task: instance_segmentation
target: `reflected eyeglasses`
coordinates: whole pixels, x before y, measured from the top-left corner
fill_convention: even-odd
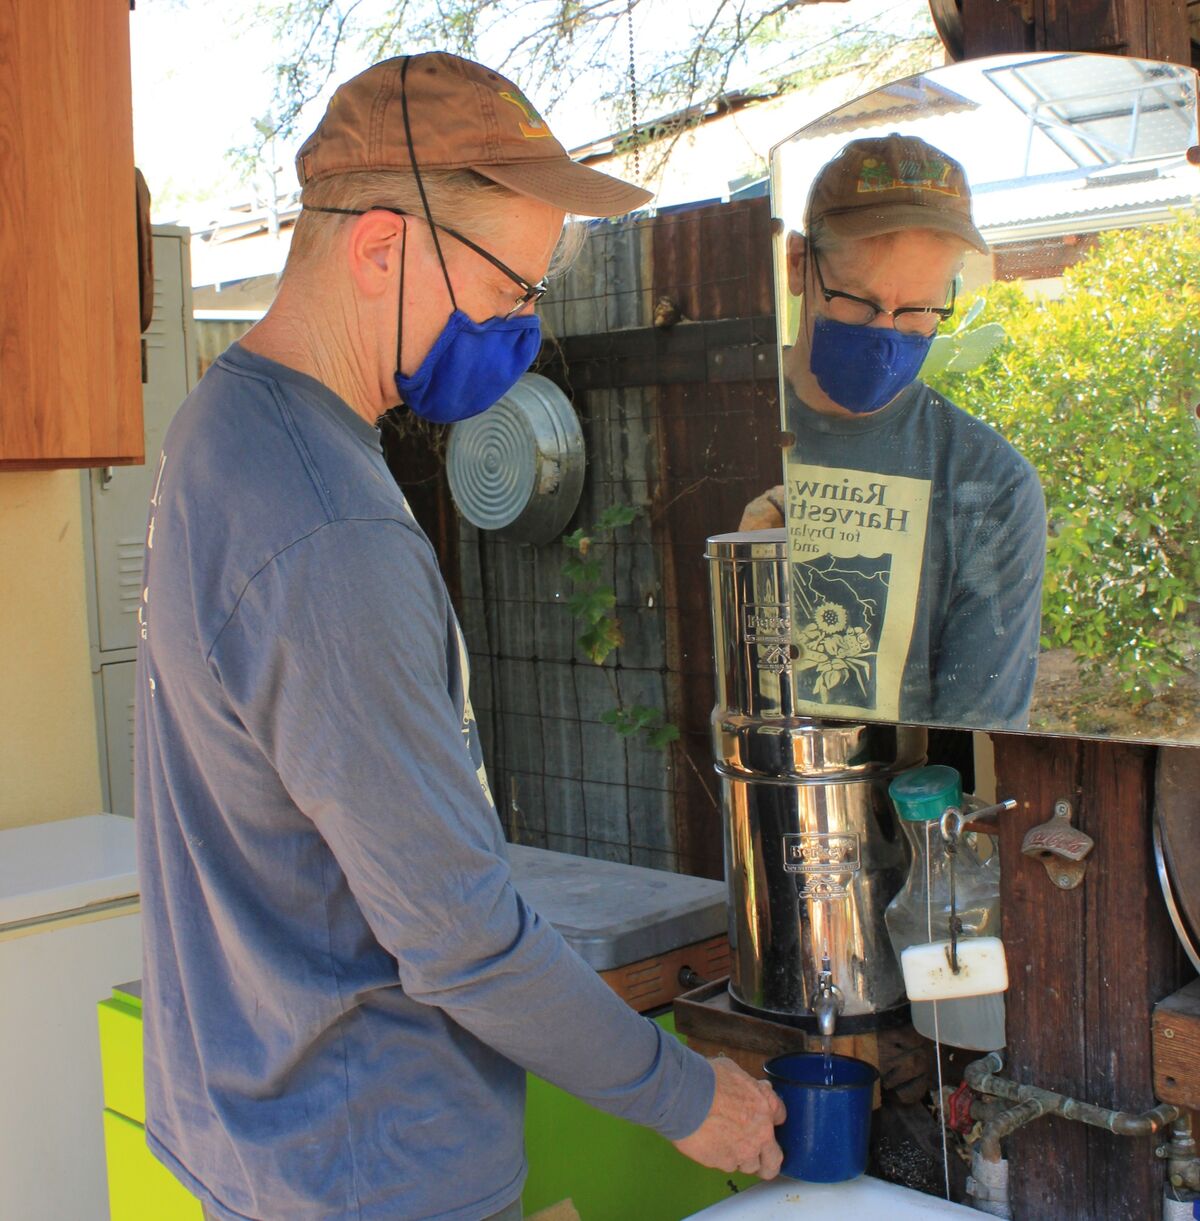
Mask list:
[[[942,307],[924,306],[902,307],[889,311],[869,300],[826,287],[815,247],[812,252],[818,283],[831,318],[851,326],[867,326],[879,315],[889,316],[897,333],[931,336],[941,323],[953,315],[956,297],[956,284],[952,280],[949,305]]]

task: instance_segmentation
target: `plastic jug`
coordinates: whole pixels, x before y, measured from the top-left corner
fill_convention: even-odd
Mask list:
[[[951,806],[969,813],[973,798],[964,804],[960,774],[953,768],[933,764],[904,773],[893,780],[888,789],[913,854],[907,881],[886,909],[884,920],[897,959],[907,947],[945,940],[949,936],[950,904],[950,860],[942,837],[941,816]],[[1003,992],[937,1001],[913,1001],[911,1008],[913,1026],[922,1036],[958,1047],[977,1050],[997,1050],[1005,1046],[1005,1014]],[[961,923],[960,939],[999,936],[1000,898],[998,854],[981,861],[968,834],[958,841],[954,862],[956,915]]]

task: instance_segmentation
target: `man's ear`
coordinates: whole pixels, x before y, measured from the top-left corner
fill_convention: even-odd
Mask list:
[[[350,228],[346,251],[351,276],[359,292],[368,297],[376,296],[389,289],[400,261],[406,221],[404,217],[381,210],[375,210],[358,217]]]
[[[805,237],[797,231],[790,231],[786,239],[786,259],[788,290],[792,296],[798,297],[804,294],[807,254],[807,243]]]

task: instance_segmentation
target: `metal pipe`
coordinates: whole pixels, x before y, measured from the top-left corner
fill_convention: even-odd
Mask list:
[[[1039,1098],[1030,1098],[1003,1110],[995,1117],[984,1125],[981,1134],[981,1141],[993,1140],[998,1142],[1021,1127],[1047,1113],[1046,1104]]]
[[[1148,1136],[1180,1118],[1184,1111],[1172,1104],[1160,1104],[1144,1112],[1118,1111],[1083,1102],[1037,1086],[1023,1085],[997,1075],[1004,1067],[1003,1057],[997,1052],[993,1052],[967,1065],[963,1077],[975,1092],[1018,1102],[1037,1100],[1043,1105],[1043,1113],[1056,1115],[1110,1131],[1117,1135],[1135,1137]]]

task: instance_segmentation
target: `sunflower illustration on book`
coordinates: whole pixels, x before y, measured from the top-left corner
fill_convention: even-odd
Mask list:
[[[799,671],[816,669],[813,685],[814,693],[824,702],[828,702],[832,693],[845,682],[855,679],[863,695],[867,695],[867,683],[871,674],[871,658],[875,657],[870,637],[864,628],[848,626],[847,610],[837,603],[825,602],[816,608],[813,619],[802,628],[797,642],[801,653],[795,665]]]
[[[797,649],[792,665],[798,688],[805,685],[812,700],[866,708],[874,707],[878,642],[877,637],[887,599],[890,571],[890,557],[834,557],[827,554],[811,560],[792,564],[792,608],[797,630],[793,639]]]

